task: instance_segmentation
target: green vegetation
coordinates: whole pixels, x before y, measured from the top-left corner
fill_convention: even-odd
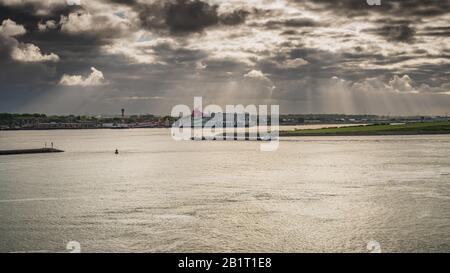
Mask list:
[[[34,128],[37,124],[44,123],[55,123],[59,124],[64,123],[72,123],[76,124],[89,123],[94,127],[99,124],[106,123],[124,123],[153,122],[158,122],[167,119],[172,122],[176,120],[176,119],[169,117],[161,117],[153,115],[134,115],[123,118],[119,116],[112,117],[68,115],[54,115],[48,116],[44,114],[20,114],[0,113],[0,129],[5,128],[12,128],[16,129],[25,128]]]
[[[408,135],[431,134],[450,134],[450,121],[444,121],[442,122],[432,122],[410,123],[398,125],[383,124],[379,124],[359,126],[336,128],[313,129],[289,131],[284,131],[280,132],[280,136],[346,136],[369,135]]]

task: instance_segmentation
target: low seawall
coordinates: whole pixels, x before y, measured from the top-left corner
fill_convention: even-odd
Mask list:
[[[11,150],[0,150],[0,155],[12,155],[27,154],[31,154],[50,153],[59,153],[64,152],[64,151],[52,148],[42,148],[40,149],[29,149]]]

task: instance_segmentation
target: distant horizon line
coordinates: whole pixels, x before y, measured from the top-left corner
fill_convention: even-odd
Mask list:
[[[444,114],[423,114],[419,113],[415,114],[393,114],[389,113],[385,114],[361,113],[345,114],[347,113],[281,113],[280,116],[298,115],[309,116],[319,115],[320,116],[366,116],[389,117],[449,117],[448,113]],[[105,117],[122,117],[122,114],[90,114],[86,113],[80,114],[72,114],[74,113],[64,114],[43,113],[35,112],[36,113],[28,112],[1,112],[0,110],[0,114],[21,115],[34,115],[57,116],[65,116],[63,117],[72,116]],[[124,115],[124,117],[140,116],[144,116],[149,115],[157,117],[165,117],[172,116],[169,114],[165,114],[143,113],[133,113]]]

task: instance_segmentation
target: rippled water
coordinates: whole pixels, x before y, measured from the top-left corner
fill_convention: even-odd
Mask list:
[[[0,252],[27,251],[64,251],[67,241],[79,241],[84,252],[248,252],[367,252],[367,243],[372,240],[379,242],[383,251],[396,252],[450,252],[450,136],[311,137],[283,139],[279,151],[272,153],[261,153],[257,142],[173,142],[168,130],[144,130],[101,130],[0,132],[0,149],[41,147],[46,140],[67,152],[60,154],[0,156]],[[120,155],[114,155],[115,148],[120,149]]]

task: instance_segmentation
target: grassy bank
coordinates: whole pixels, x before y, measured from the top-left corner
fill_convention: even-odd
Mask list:
[[[409,135],[432,134],[450,134],[450,121],[446,121],[444,122],[434,122],[412,123],[397,125],[390,125],[386,124],[378,125],[370,125],[349,127],[335,128],[312,129],[289,131],[284,131],[280,132],[280,136],[355,136],[362,135],[360,136],[371,135]]]

